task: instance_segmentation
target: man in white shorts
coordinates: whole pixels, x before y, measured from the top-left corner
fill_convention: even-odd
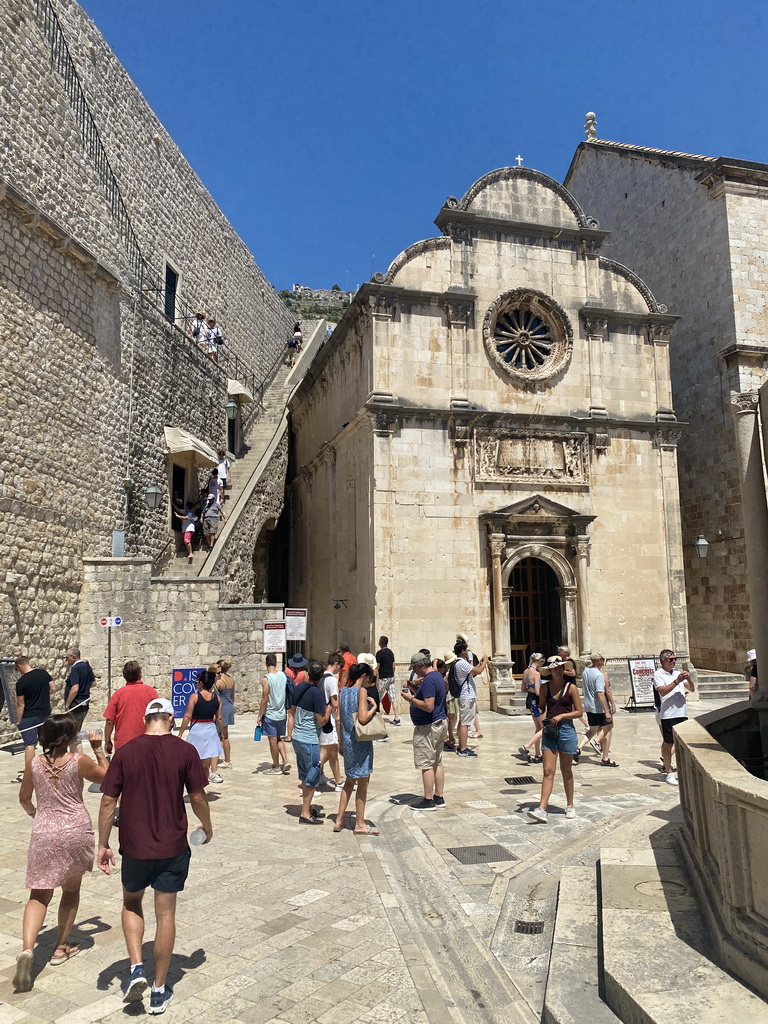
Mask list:
[[[339,763],[339,741],[337,729],[338,723],[338,677],[344,663],[342,657],[337,653],[332,653],[328,660],[323,682],[326,705],[330,704],[332,708],[331,716],[327,724],[320,731],[320,757],[321,775],[319,785],[324,783],[333,787],[337,791],[341,791],[343,787]],[[328,764],[334,779],[327,779],[323,773],[323,769]]]
[[[477,757],[476,751],[468,749],[467,743],[469,728],[474,721],[477,709],[477,692],[474,677],[480,674],[485,668],[488,656],[484,656],[474,668],[468,659],[468,646],[466,640],[458,640],[453,648],[457,659],[452,669],[461,688],[459,695],[459,710],[458,743],[457,755],[467,757]]]

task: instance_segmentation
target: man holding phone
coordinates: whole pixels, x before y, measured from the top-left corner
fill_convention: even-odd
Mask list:
[[[410,669],[415,681],[402,689],[402,697],[410,706],[410,715],[414,727],[413,736],[414,766],[421,770],[424,796],[422,800],[412,805],[414,810],[433,811],[446,805],[443,795],[444,781],[444,769],[442,763],[443,748],[447,732],[446,707],[446,691],[444,677],[436,670],[432,669],[430,655],[418,650],[410,659]]]
[[[674,746],[674,726],[687,720],[686,707],[686,692],[692,692],[695,688],[689,672],[676,670],[677,658],[673,650],[665,649],[660,652],[659,658],[661,666],[655,673],[653,679],[654,700],[662,732],[661,754],[666,782],[671,785],[678,785],[677,775],[672,769],[672,757]]]

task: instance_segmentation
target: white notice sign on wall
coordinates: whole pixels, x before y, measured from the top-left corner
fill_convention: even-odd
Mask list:
[[[307,609],[290,609],[286,608],[284,612],[286,627],[286,639],[290,641],[305,641],[307,637]]]
[[[263,624],[263,649],[264,653],[285,653],[287,649],[286,642],[286,623],[283,619],[274,621],[265,621]]]

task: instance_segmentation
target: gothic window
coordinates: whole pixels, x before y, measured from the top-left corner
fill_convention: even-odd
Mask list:
[[[553,377],[564,369],[570,358],[572,343],[572,331],[566,314],[551,298],[531,289],[516,289],[501,296],[492,304],[486,315],[484,323],[484,339],[488,353],[492,360],[507,376],[522,382],[543,381]]]

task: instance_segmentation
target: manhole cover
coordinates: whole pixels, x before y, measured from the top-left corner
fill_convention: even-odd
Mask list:
[[[448,852],[454,856],[459,862],[466,865],[518,860],[516,856],[501,846],[493,845],[449,848]]]
[[[504,780],[508,785],[516,786],[521,785],[528,785],[537,784],[538,780],[532,776],[524,776],[520,777],[509,777]]]
[[[635,885],[635,891],[643,895],[654,897],[661,897],[680,898],[685,896],[689,893],[687,887],[677,882],[669,880],[658,881],[654,880],[647,880],[639,883]]]
[[[534,935],[543,933],[544,922],[540,921],[526,921],[516,920],[514,930],[517,933]]]

